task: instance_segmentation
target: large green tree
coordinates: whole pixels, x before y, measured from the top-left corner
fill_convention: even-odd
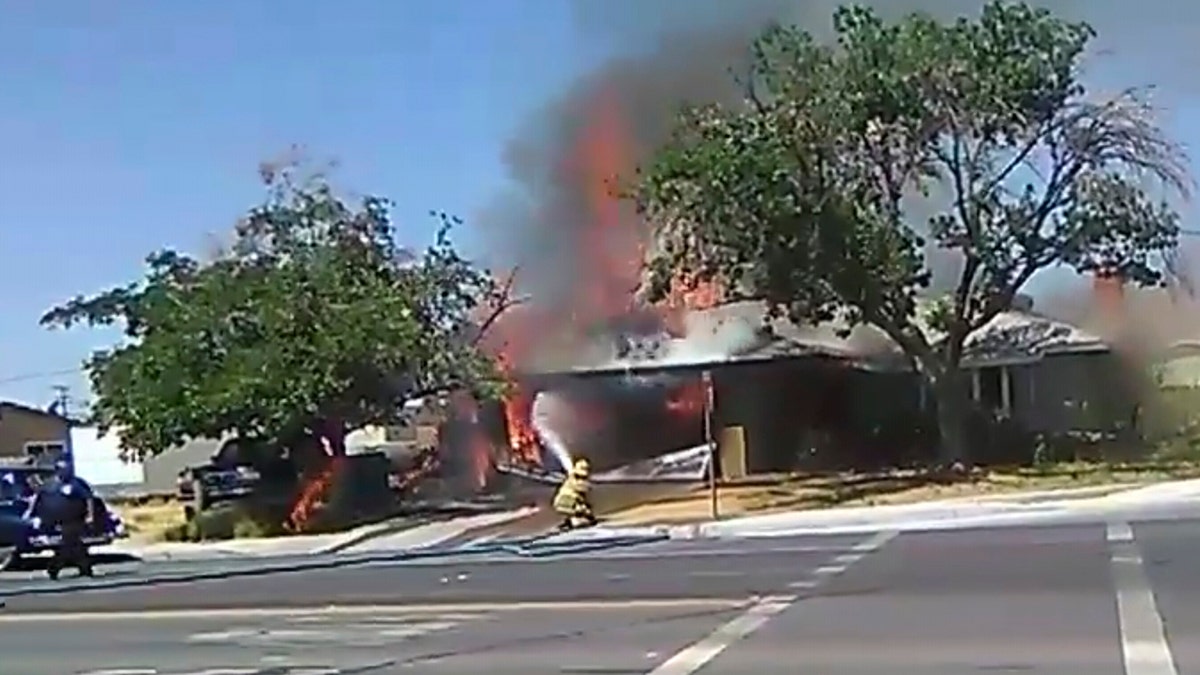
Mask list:
[[[801,28],[773,25],[754,44],[744,105],[691,107],[681,117],[672,139],[642,167],[635,195],[656,228],[657,244],[651,267],[651,290],[660,295],[681,269],[763,300],[799,321],[836,320],[877,326],[910,356],[936,396],[945,462],[966,459],[961,420],[966,402],[959,365],[966,337],[1009,306],[1015,295],[1040,269],[1061,265],[1080,271],[1116,274],[1136,284],[1158,284],[1177,239],[1178,219],[1170,200],[1190,188],[1184,154],[1153,122],[1150,109],[1131,91],[1104,98],[1084,89],[1079,73],[1093,29],[1021,3],[993,2],[978,16],[947,23],[916,13],[890,24],[865,7],[843,7],[835,13],[836,42],[823,45]],[[926,317],[917,298],[929,288],[929,247],[956,251],[963,263],[953,291]],[[914,202],[932,193],[950,195],[933,218],[914,218]]]
[[[395,422],[404,399],[462,387],[493,394],[496,381],[491,360],[476,348],[472,318],[478,318],[481,305],[494,301],[497,287],[490,276],[460,256],[446,238],[451,221],[443,217],[436,242],[420,256],[399,247],[386,200],[370,197],[351,204],[320,180],[295,181],[289,171],[267,173],[268,199],[239,222],[229,250],[206,262],[169,249],[149,256],[145,279],[90,297],[79,297],[47,312],[42,321],[46,326],[120,325],[126,338],[119,346],[94,354],[86,364],[95,396],[93,413],[98,426],[117,430],[127,458],[154,454],[191,437],[219,437],[224,434],[285,443],[306,437],[327,437],[336,450],[345,432],[360,425]]]

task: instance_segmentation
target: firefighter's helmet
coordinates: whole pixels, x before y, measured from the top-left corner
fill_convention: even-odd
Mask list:
[[[579,478],[587,478],[590,474],[590,465],[587,459],[582,458],[574,461],[571,471],[572,475]]]

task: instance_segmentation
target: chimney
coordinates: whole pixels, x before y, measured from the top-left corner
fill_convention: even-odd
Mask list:
[[[1105,331],[1110,337],[1116,337],[1122,326],[1124,317],[1124,311],[1125,281],[1120,273],[1104,270],[1097,270],[1093,276],[1093,308]]]

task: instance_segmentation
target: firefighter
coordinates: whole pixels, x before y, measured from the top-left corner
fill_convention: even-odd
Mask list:
[[[93,573],[91,557],[84,539],[88,529],[94,522],[94,501],[92,487],[76,475],[68,462],[60,461],[55,465],[55,478],[45,483],[36,496],[30,511],[45,523],[58,530],[61,540],[47,566],[47,571],[51,579],[57,579],[63,568],[69,565],[77,567],[81,576],[92,577]]]
[[[568,530],[596,524],[596,519],[589,499],[590,485],[590,466],[587,460],[582,458],[575,461],[554,497],[553,509],[564,518],[559,529]]]

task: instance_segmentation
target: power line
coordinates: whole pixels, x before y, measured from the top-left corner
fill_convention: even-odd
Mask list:
[[[0,384],[10,384],[62,376],[77,374],[81,372],[82,368],[78,368],[54,371],[45,371],[0,378]]]

